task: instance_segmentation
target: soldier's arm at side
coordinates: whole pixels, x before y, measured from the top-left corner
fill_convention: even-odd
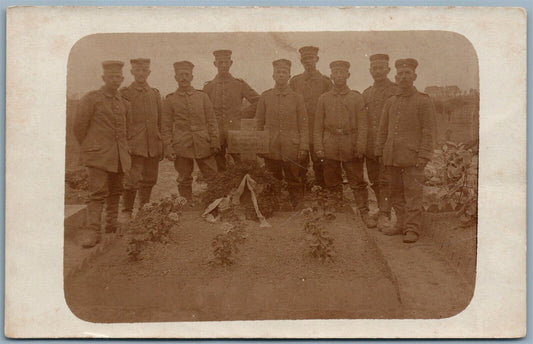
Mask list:
[[[297,114],[299,134],[299,140],[300,144],[299,149],[301,151],[309,151],[309,124],[308,117],[303,96],[298,94],[297,110]]]
[[[131,105],[128,100],[127,102],[126,100],[126,115],[125,113],[127,139],[129,140],[131,138],[132,134],[133,121],[132,114],[132,110]]]
[[[243,117],[245,118],[249,118],[253,117],[255,113],[257,108],[257,104],[259,100],[260,96],[252,87],[243,80],[242,81],[242,95],[250,104],[243,112]]]
[[[73,129],[74,134],[79,145],[81,145],[85,139],[87,134],[93,112],[93,105],[89,95],[85,95],[81,100],[74,120]]]
[[[261,96],[259,99],[256,110],[255,117],[254,117],[257,121],[258,130],[264,130],[266,106],[264,96]]]
[[[220,145],[219,132],[218,126],[213,107],[208,95],[202,92],[203,97],[203,101],[204,111],[206,117],[208,129],[209,136],[211,141],[210,143],[212,148],[220,149]]]
[[[376,137],[376,141],[375,152],[376,157],[381,157],[383,154],[383,148],[388,135],[389,115],[389,109],[391,105],[391,98],[384,103],[384,105],[382,114],[379,122],[378,129]]]
[[[157,121],[158,129],[159,133],[161,133],[162,121],[162,114],[163,110],[162,101],[161,95],[158,93],[156,93],[157,97],[156,97],[158,117],[157,115]]]
[[[366,149],[368,134],[368,120],[367,113],[362,95],[358,94],[357,93],[356,110],[357,136],[357,140],[356,151],[358,155],[362,156]]]
[[[325,108],[324,97],[323,95],[319,97],[314,116],[313,141],[315,152],[319,158],[324,158],[323,134],[324,130],[324,118]],[[319,154],[320,151],[323,154]]]
[[[433,153],[434,136],[435,116],[435,111],[433,103],[429,97],[430,96],[424,96],[420,109],[421,127],[422,132],[420,145],[419,150],[419,157],[427,160],[431,160]]]

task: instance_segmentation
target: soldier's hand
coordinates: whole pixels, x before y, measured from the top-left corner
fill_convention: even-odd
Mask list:
[[[377,157],[377,159],[379,164],[383,164],[383,160],[382,156],[381,156]]]
[[[316,155],[318,159],[322,162],[324,161],[325,157],[325,155],[323,151],[316,151]]]
[[[358,149],[356,149],[355,152],[355,158],[358,159],[359,159],[363,158],[364,154],[363,152],[362,152]]]
[[[175,154],[172,152],[168,152],[165,154],[165,158],[170,161],[174,161],[176,158]]]
[[[304,150],[300,150],[298,153],[298,159],[300,162],[305,160],[308,155],[308,151]]]
[[[218,154],[220,152],[220,148],[218,147],[211,147],[211,153],[214,154]]]
[[[415,166],[418,168],[425,168],[427,164],[429,161],[430,160],[420,157],[417,160],[417,162]]]

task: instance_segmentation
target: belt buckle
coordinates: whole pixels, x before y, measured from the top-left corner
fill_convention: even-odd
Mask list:
[[[344,133],[344,129],[340,128],[336,128],[338,129],[335,129],[335,133],[339,135],[343,135]]]

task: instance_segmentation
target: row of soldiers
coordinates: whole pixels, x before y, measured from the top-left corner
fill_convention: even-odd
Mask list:
[[[150,200],[151,191],[157,180],[159,161],[164,158],[172,160],[178,175],[178,191],[183,197],[192,200],[192,173],[195,160],[205,180],[210,181],[227,168],[228,130],[239,130],[241,118],[256,118],[259,130],[269,130],[269,152],[263,155],[266,169],[281,181],[285,178],[293,207],[300,202],[308,164],[312,162],[316,183],[342,195],[342,169],[354,194],[356,205],[366,225],[370,228],[378,227],[386,235],[403,234],[403,241],[409,243],[417,241],[421,228],[423,169],[431,157],[434,128],[434,107],[428,95],[418,92],[414,85],[418,62],[412,58],[396,60],[396,84],[389,80],[389,56],[385,54],[370,55],[370,72],[375,82],[361,94],[347,87],[350,63],[346,61],[330,62],[331,78],[324,76],[315,68],[319,59],[317,47],[307,46],[299,50],[304,72],[291,78],[291,61],[284,59],[273,61],[274,87],[260,95],[243,80],[232,76],[229,71],[232,64],[231,50],[218,50],[214,52],[217,75],[199,91],[192,87],[194,65],[188,61],[174,62],[175,78],[179,87],[162,100],[158,90],[149,86],[150,60],[145,58],[131,59],[131,72],[135,80],[130,86],[119,89],[123,79],[123,61],[103,61],[103,87],[84,96],[81,101],[74,125],[75,135],[81,147],[81,157],[89,176],[89,198],[87,211],[88,235],[82,246],[91,247],[100,242],[101,216],[106,205],[106,232],[115,232],[118,227],[119,199],[123,196],[123,212],[130,220],[137,195],[141,206]],[[369,216],[367,185],[363,177],[365,164],[371,186],[376,195],[379,211],[375,216]],[[387,226],[391,216],[391,202],[397,218],[395,226]],[[244,98],[250,103],[249,107],[243,107]],[[238,154],[232,154],[233,159],[239,160]]]

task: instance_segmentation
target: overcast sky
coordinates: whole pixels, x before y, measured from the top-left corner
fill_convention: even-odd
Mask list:
[[[330,76],[329,63],[334,60],[342,59],[351,62],[349,87],[361,92],[373,82],[368,70],[369,66],[368,57],[375,53],[388,53],[391,59],[389,77],[394,81],[394,61],[399,58],[413,57],[419,61],[415,86],[421,91],[428,85],[456,85],[463,90],[478,88],[478,63],[475,51],[470,42],[461,35],[443,31],[393,31],[389,32],[301,32],[279,33],[177,33],[147,34],[98,34],[84,37],[74,45],[69,56],[67,80],[68,96],[80,96],[102,85],[102,71],[101,64],[103,60],[117,59],[125,62],[124,73],[125,79],[123,85],[129,85],[132,81],[129,62],[131,58],[146,57],[152,60],[149,83],[160,90],[163,95],[173,92],[177,86],[173,76],[173,62],[187,59],[195,64],[193,86],[199,89],[216,74],[211,51],[221,49],[233,49],[231,73],[236,77],[245,79],[259,94],[273,86],[271,61],[285,57],[293,62],[291,75],[300,74],[304,70],[299,61],[298,49],[305,45],[313,45],[320,48],[317,68],[324,74]]]

